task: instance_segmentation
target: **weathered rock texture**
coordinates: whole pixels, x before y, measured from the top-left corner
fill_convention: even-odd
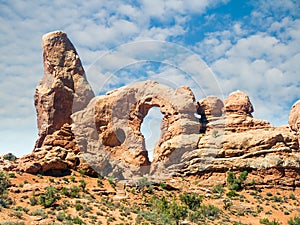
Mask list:
[[[23,157],[21,164],[21,168],[26,172],[35,173],[43,173],[54,170],[63,170],[76,167],[83,164],[78,147],[70,126],[72,123],[71,114],[85,107],[94,96],[93,92],[86,79],[84,70],[77,52],[65,33],[60,31],[56,31],[43,36],[43,40],[42,45],[43,49],[44,71],[44,76],[38,85],[34,96],[36,111],[37,111],[39,136],[32,154]]]
[[[57,31],[43,36],[43,51],[45,72],[42,80],[37,88],[35,96],[35,105],[37,109],[39,134],[34,151],[30,154],[16,161],[20,170],[31,173],[45,173],[53,171],[65,171],[71,169],[92,171],[125,179],[146,174],[157,176],[162,175],[197,175],[203,177],[203,184],[208,183],[216,185],[219,175],[229,170],[236,171],[248,170],[258,184],[285,185],[295,187],[300,185],[300,156],[299,149],[300,105],[298,101],[291,109],[289,120],[289,126],[273,127],[268,121],[257,119],[252,116],[254,109],[249,98],[245,93],[238,91],[231,93],[224,102],[216,97],[211,96],[201,100],[197,104],[191,90],[187,87],[181,87],[175,90],[153,81],[140,82],[114,90],[103,96],[95,97],[87,81],[78,54],[64,32]],[[159,107],[163,115],[160,138],[155,148],[153,162],[149,161],[144,139],[140,131],[141,123],[151,107]],[[14,169],[16,164],[0,158],[5,169]]]
[[[225,112],[228,114],[233,114],[251,115],[251,114],[254,110],[251,102],[250,101],[249,96],[248,96],[243,92],[239,90],[230,94],[226,100],[224,101],[225,107]]]
[[[197,174],[207,178],[205,174],[210,173],[214,178],[214,174],[219,174],[225,171],[232,170],[242,171],[243,170],[254,171],[256,182],[261,184],[299,186],[300,170],[300,162],[299,143],[297,135],[288,126],[276,127],[271,126],[269,122],[254,118],[251,114],[254,110],[248,96],[240,90],[229,95],[225,102],[222,115],[213,119],[208,119],[206,126],[206,133],[202,134],[198,144],[198,149],[186,153],[182,158],[184,159],[180,166],[180,174]],[[297,119],[296,112],[300,113],[295,106],[291,109],[290,124],[291,128],[296,123]],[[207,104],[211,102],[215,105],[215,101],[210,101],[204,99],[199,102]],[[261,179],[262,174],[268,174],[267,179]],[[199,105],[202,107],[209,108],[208,106]],[[289,173],[288,177],[283,176]],[[274,176],[269,176],[274,172]],[[205,113],[209,115],[209,111]]]
[[[182,154],[196,148],[199,134],[199,123],[193,114],[197,112],[197,105],[193,94],[189,88],[183,87],[174,90],[168,87],[153,81],[146,81],[133,84],[108,93],[107,95],[95,98],[89,106],[84,110],[73,115],[75,122],[75,130],[78,130],[78,136],[82,135],[82,131],[89,128],[89,132],[84,132],[83,134],[89,136],[80,138],[82,140],[89,140],[89,143],[83,142],[81,147],[93,153],[93,158],[98,157],[97,161],[102,162],[99,164],[106,165],[104,158],[110,161],[117,159],[118,168],[121,169],[123,164],[136,167],[135,171],[155,173],[160,172],[167,173],[166,165],[180,162]],[[154,150],[154,158],[151,164],[149,161],[148,154],[145,145],[145,141],[140,129],[142,123],[144,118],[152,107],[159,107],[163,115],[160,138]],[[95,117],[95,127],[88,127],[87,124],[91,124]],[[105,152],[109,152],[111,156],[107,159]],[[99,144],[94,153],[92,149]],[[112,168],[111,172],[115,173],[116,168]],[[86,120],[90,117],[90,123]],[[93,134],[96,130],[98,135]],[[89,149],[88,145],[92,145]]]

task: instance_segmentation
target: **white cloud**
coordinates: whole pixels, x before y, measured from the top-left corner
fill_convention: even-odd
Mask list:
[[[300,39],[298,35],[300,32],[299,19],[293,19],[286,17],[278,21],[271,17],[270,27],[264,31],[259,31],[252,33],[251,28],[246,26],[243,31],[240,25],[235,24],[226,31],[210,33],[203,42],[198,45],[196,49],[199,52],[209,52],[208,57],[214,72],[218,75],[221,86],[225,93],[228,94],[237,89],[243,90],[250,95],[255,107],[255,116],[270,120],[275,124],[286,124],[289,112],[289,109],[296,99],[300,99],[300,93],[298,92],[300,81],[300,77],[298,76],[300,56]],[[251,34],[245,35],[249,30]]]

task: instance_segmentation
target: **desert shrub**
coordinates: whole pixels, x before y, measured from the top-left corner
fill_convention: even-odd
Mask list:
[[[37,198],[33,196],[33,198],[32,196],[29,200],[29,202],[31,206],[35,206],[38,202]]]
[[[17,157],[11,153],[8,153],[3,156],[3,157],[5,160],[14,161],[18,158]]]
[[[10,211],[8,214],[8,216],[13,217],[20,219],[22,219],[23,215],[22,212],[15,210],[14,211]]]
[[[300,223],[300,216],[295,216],[294,218],[290,218],[288,222],[288,225],[299,225]]]
[[[296,200],[296,195],[295,197],[294,193],[291,193],[289,196],[290,199],[295,200]]]
[[[70,177],[71,182],[75,182],[76,179],[75,176],[71,176],[73,177]]]
[[[212,193],[216,193],[218,197],[221,197],[224,192],[224,187],[221,185],[217,185],[215,186],[214,186],[212,191],[214,192]]]
[[[178,221],[185,218],[187,214],[187,208],[184,206],[178,205],[178,204],[174,199],[169,205],[168,211],[167,211],[168,213],[167,214],[168,216],[176,221],[176,223],[180,222]]]
[[[85,191],[86,186],[86,182],[83,180],[78,181],[80,182],[79,187],[82,188],[83,191]]]
[[[12,203],[12,201],[10,197],[6,194],[7,192],[7,188],[10,187],[11,184],[8,175],[4,171],[0,171],[0,207],[8,208]]]
[[[227,178],[228,188],[231,190],[235,190],[237,191],[242,190],[244,181],[247,179],[248,172],[246,171],[244,171],[240,173],[238,178],[236,178],[235,174],[233,172],[229,171],[227,174]]]
[[[235,197],[240,195],[235,191],[237,190],[231,190],[225,194],[227,195],[225,196],[230,197]]]
[[[202,206],[201,206],[200,210],[201,214],[205,217],[212,218],[219,218],[219,215],[221,211],[220,209],[213,205],[204,205]]]
[[[82,177],[83,176],[86,174],[86,170],[82,169],[84,170],[81,170],[79,171]]]
[[[111,187],[115,189],[116,185],[114,181],[114,178],[110,176],[109,178],[108,176],[108,181],[111,186]]]
[[[42,209],[38,209],[34,210],[31,214],[33,216],[39,216],[43,218],[44,219],[48,217],[47,213]]]
[[[75,217],[73,220],[73,223],[76,224],[83,224],[83,222],[79,217]]]
[[[66,214],[63,212],[58,212],[56,216],[57,220],[61,222],[66,218]]]
[[[76,211],[84,210],[83,209],[84,207],[80,204],[78,202],[75,206]]]
[[[159,184],[162,189],[166,189],[167,187],[166,183],[165,183],[161,181]]]
[[[61,191],[62,194],[68,197],[75,198],[79,198],[80,196],[80,187],[79,187],[75,185],[74,185],[70,188],[63,187]]]
[[[195,193],[184,193],[180,195],[180,199],[182,203],[183,202],[189,209],[195,211],[193,210],[197,210],[200,206],[203,199],[203,196],[201,195],[199,195]]]
[[[271,221],[267,218],[262,218],[264,219],[260,219],[259,223],[260,221],[260,224],[269,225],[281,225],[281,223],[275,220]]]
[[[45,207],[50,207],[54,204],[58,197],[57,194],[57,190],[55,188],[51,187],[47,187],[47,189],[46,193],[40,195],[39,198],[39,203]]]
[[[7,190],[7,189],[11,184],[8,176],[4,171],[0,171],[0,195],[3,195]]]
[[[8,174],[9,178],[16,178],[16,177],[15,173],[10,173]]]

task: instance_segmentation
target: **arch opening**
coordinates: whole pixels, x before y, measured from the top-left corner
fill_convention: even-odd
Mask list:
[[[163,115],[161,112],[159,107],[153,106],[155,107],[150,108],[147,114],[144,118],[140,129],[141,132],[144,137],[145,143],[145,147],[147,151],[149,161],[152,162],[154,157],[154,150],[160,138],[161,130],[161,126]]]

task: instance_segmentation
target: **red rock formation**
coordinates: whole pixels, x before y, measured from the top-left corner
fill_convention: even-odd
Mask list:
[[[74,114],[75,124],[78,128],[78,136],[82,135],[81,131],[86,130],[91,122],[86,121],[87,116],[90,112],[91,121],[95,118],[96,127],[90,129],[90,134],[86,137],[79,139],[89,140],[89,146],[96,146],[100,143],[99,148],[96,148],[93,158],[98,157],[98,162],[103,162],[103,157],[109,153],[111,164],[115,158],[118,164],[123,163],[137,168],[137,170],[144,169],[152,170],[150,164],[145,146],[145,141],[140,129],[143,120],[151,107],[160,107],[161,112],[164,116],[162,120],[160,138],[154,150],[154,158],[151,164],[154,165],[179,162],[182,154],[196,147],[199,131],[199,123],[194,114],[197,110],[197,105],[195,101],[194,96],[190,89],[186,87],[182,87],[175,90],[153,81],[147,81],[132,84],[113,91],[104,96],[98,97],[94,99],[94,105],[88,106],[86,110]],[[85,143],[83,143],[82,149],[87,149],[87,151],[91,151]],[[98,133],[98,137],[92,138],[95,128]],[[79,121],[84,117],[83,124]],[[90,111],[95,107],[95,113]]]
[[[33,153],[22,158],[20,165],[25,172],[36,173],[40,172],[43,173],[53,170],[64,170],[70,168],[76,168],[80,163],[83,164],[83,160],[78,156],[80,153],[74,135],[71,130],[72,121],[71,114],[85,107],[94,96],[93,92],[86,79],[84,70],[77,52],[65,33],[61,31],[55,31],[47,34],[43,36],[43,44],[44,76],[37,87],[34,97],[38,123],[39,136],[34,149]]]
[[[43,50],[45,74],[36,91],[35,100],[38,118],[39,138],[32,153],[16,161],[19,165],[19,170],[31,173],[45,173],[53,171],[64,171],[70,169],[95,171],[121,178],[129,178],[135,175],[139,176],[148,173],[152,175],[183,175],[196,174],[205,178],[210,174],[216,174],[230,170],[245,170],[252,171],[252,176],[256,177],[256,182],[263,184],[269,183],[292,186],[300,186],[300,156],[299,149],[300,105],[298,101],[291,109],[289,120],[289,127],[272,127],[268,121],[253,118],[252,114],[254,110],[249,98],[245,93],[238,91],[231,93],[224,103],[216,97],[208,97],[200,101],[197,105],[192,92],[188,87],[182,87],[175,90],[153,81],[141,82],[126,86],[110,92],[103,96],[95,97],[87,81],[78,54],[64,32],[57,31],[43,36]],[[159,107],[163,115],[160,140],[155,148],[153,162],[149,162],[143,136],[140,131],[141,123],[151,107]],[[11,169],[15,167],[14,163],[3,162],[4,168]],[[195,117],[196,112],[202,116],[199,122]],[[200,125],[201,121],[201,134],[199,134]]]
[[[239,90],[237,90],[229,95],[227,99],[224,102],[225,107],[224,110],[226,114],[232,114],[251,115],[254,110],[249,98],[245,93]]]

